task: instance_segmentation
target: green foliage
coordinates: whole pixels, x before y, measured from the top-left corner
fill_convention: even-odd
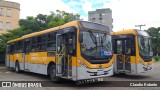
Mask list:
[[[8,41],[11,40],[21,37],[21,36],[35,32],[41,31],[46,29],[54,27],[65,24],[66,23],[74,20],[78,20],[80,19],[80,15],[78,14],[69,13],[64,11],[57,10],[56,12],[51,11],[51,14],[50,15],[46,15],[40,14],[35,17],[31,16],[27,16],[26,19],[20,19],[19,22],[19,28],[12,30],[8,30],[8,32],[4,34],[1,34],[0,37],[0,47],[1,47],[0,51],[1,53],[5,53],[6,47]]]
[[[152,43],[152,48],[154,53],[159,54],[160,54],[160,42],[159,44],[160,40],[160,27],[156,28],[152,27],[147,30],[147,31],[151,37]]]
[[[154,56],[155,61],[158,61],[160,58],[160,56],[156,55],[158,56]]]

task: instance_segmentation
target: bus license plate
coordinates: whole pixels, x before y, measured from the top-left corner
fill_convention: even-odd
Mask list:
[[[102,70],[98,70],[97,73],[97,75],[103,75],[104,73],[104,71]]]

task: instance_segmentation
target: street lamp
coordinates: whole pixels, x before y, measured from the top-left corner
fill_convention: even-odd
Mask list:
[[[141,24],[139,25],[135,25],[135,27],[139,27],[141,31],[141,29],[142,26],[146,26],[144,23],[143,25]]]

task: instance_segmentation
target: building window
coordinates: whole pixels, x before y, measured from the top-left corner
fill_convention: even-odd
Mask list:
[[[102,17],[102,14],[100,12],[99,17]]]
[[[0,30],[3,29],[3,22],[0,21]]]
[[[104,13],[102,13],[102,16],[107,15]]]
[[[102,20],[102,17],[100,17],[99,20]]]
[[[6,14],[6,16],[10,17],[11,15],[11,9],[7,9]]]
[[[6,27],[7,31],[9,29],[11,29],[11,23],[10,22],[6,22]]]
[[[3,14],[3,8],[0,8],[0,16],[4,15]]]

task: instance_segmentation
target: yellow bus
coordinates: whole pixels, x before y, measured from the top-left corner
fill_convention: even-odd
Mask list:
[[[152,57],[153,53],[151,47],[151,41],[150,37],[147,32],[142,30],[131,29],[129,30],[124,30],[116,32],[113,32],[112,35],[113,48],[115,60],[114,67],[114,72],[117,73],[133,73],[138,74],[136,73],[146,72],[152,70]]]
[[[98,79],[102,81],[103,77],[110,76],[113,74],[113,67],[114,61],[112,51],[111,35],[108,26],[103,25],[95,23],[84,21],[73,21],[57,27],[26,35],[14,40],[12,40],[7,43],[6,58],[6,66],[10,67],[15,69],[16,72],[19,72],[21,70],[32,72],[40,74],[49,75],[51,80],[54,81],[58,81],[60,77],[61,78],[68,79],[75,81],[80,80],[93,79],[97,80]]]

